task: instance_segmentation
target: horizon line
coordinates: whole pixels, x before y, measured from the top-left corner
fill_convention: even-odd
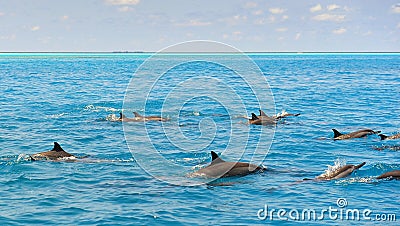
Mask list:
[[[192,51],[194,52],[189,51],[173,52],[175,51],[167,52],[163,52],[143,51],[0,51],[0,54],[21,53],[66,53],[89,54],[133,54],[131,53],[138,54],[149,54],[164,53],[171,54],[169,53],[176,54],[239,54],[243,53],[247,54],[256,53],[267,53],[271,54],[276,53],[293,53],[297,54],[310,53],[400,53],[399,51],[254,51],[232,52],[216,52],[206,51],[202,52],[198,51]]]

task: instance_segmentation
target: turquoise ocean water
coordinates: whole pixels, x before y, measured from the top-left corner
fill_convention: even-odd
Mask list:
[[[274,97],[276,113],[285,110],[290,113],[300,113],[301,116],[288,118],[277,124],[271,147],[262,164],[268,168],[267,172],[195,186],[180,186],[169,183],[146,172],[137,163],[130,151],[140,152],[143,141],[127,145],[123,124],[112,120],[123,110],[129,118],[134,110],[140,112],[144,109],[123,109],[124,96],[129,83],[136,70],[151,55],[145,54],[0,54],[0,225],[58,224],[81,225],[221,225],[310,224],[382,224],[377,217],[396,215],[396,221],[386,223],[399,224],[399,181],[377,180],[373,178],[384,172],[400,168],[399,148],[400,140],[383,141],[376,135],[354,140],[334,141],[332,127],[346,133],[367,127],[389,135],[400,132],[400,54],[249,54],[268,81]],[[217,77],[225,73],[213,64],[197,63],[194,68],[181,66],[178,74],[168,74],[150,96],[152,113],[156,116],[161,108],[172,121],[162,124],[175,132],[177,120],[178,131],[186,137],[203,138],[198,128],[203,120],[212,120],[216,129],[212,142],[206,149],[183,152],[163,141],[163,130],[159,130],[161,123],[153,122],[149,124],[149,135],[157,148],[167,159],[195,170],[210,162],[210,149],[220,153],[226,148],[232,132],[250,131],[244,135],[256,134],[260,127],[246,124],[246,120],[240,116],[250,116],[245,112],[237,112],[229,117],[227,109],[211,104],[214,100],[203,97],[186,102],[179,113],[157,101],[157,96],[170,91],[164,85],[190,74],[201,77],[212,74]],[[337,163],[357,164],[365,161],[366,165],[349,177],[333,181],[295,183],[304,178],[313,178]],[[319,218],[322,210],[329,208],[344,212],[348,210],[370,211],[370,219],[348,220],[322,213],[324,219],[308,220],[294,220],[304,209],[315,210]],[[78,161],[27,161],[25,155],[50,150],[56,140],[66,151],[79,156],[90,156]],[[185,173],[170,172],[169,178],[192,179]],[[236,92],[246,100],[247,87],[236,86]],[[249,148],[266,141],[249,139]],[[265,208],[275,209],[273,217],[265,215]],[[258,112],[257,106],[249,105],[248,111]],[[143,129],[141,124],[128,125],[137,130]],[[176,95],[175,103],[188,100]],[[281,218],[277,216],[278,209],[286,211]],[[252,156],[244,154],[242,161],[249,161]],[[170,55],[165,58],[172,61],[178,56]],[[234,84],[237,78],[233,76],[227,79]],[[345,202],[346,206],[339,206],[338,200]],[[205,80],[199,87],[208,87]],[[190,143],[184,143],[185,147],[190,148]],[[265,131],[274,129],[266,126]]]

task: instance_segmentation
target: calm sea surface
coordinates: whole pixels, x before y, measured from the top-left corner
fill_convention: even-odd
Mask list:
[[[256,63],[267,80],[274,96],[275,107],[260,106],[266,111],[300,113],[299,117],[290,117],[278,123],[276,127],[248,125],[243,117],[259,110],[247,87],[239,85],[241,78],[215,64],[200,62],[176,67],[177,72],[168,71],[149,95],[148,109],[151,115],[159,115],[161,110],[172,121],[163,123],[156,122],[129,124],[113,121],[122,110],[129,118],[134,110],[144,114],[144,109],[135,109],[134,105],[124,105],[124,99],[128,85],[137,69],[151,55],[143,54],[0,54],[0,225],[59,224],[78,225],[231,225],[300,224],[378,224],[377,216],[397,215],[395,224],[400,221],[399,194],[400,181],[376,180],[375,176],[388,171],[400,168],[400,149],[392,147],[400,144],[400,140],[382,141],[376,134],[365,138],[334,142],[332,127],[346,133],[365,128],[379,130],[388,135],[400,133],[400,54],[250,54],[250,58]],[[254,157],[262,160],[262,164],[268,168],[267,172],[236,178],[230,178],[191,187],[190,180],[201,181],[197,178],[191,178],[188,174],[210,163],[210,149],[220,153],[228,147],[241,149],[235,136],[241,138],[249,136],[247,150],[260,145],[270,149],[267,156],[244,154],[241,161],[249,161]],[[179,84],[194,77],[203,77],[219,78],[234,86],[234,92],[248,103],[243,111],[218,105],[218,98],[203,95],[188,100],[183,89],[175,89],[170,102],[164,103],[157,98],[169,94],[173,88],[169,84]],[[163,166],[157,165],[156,174],[146,172],[131,153],[148,153],[146,139],[136,139],[134,131],[145,130],[159,153],[169,161],[182,166],[183,172],[166,167],[164,172],[157,172]],[[366,165],[349,177],[332,181],[295,183],[304,178],[312,178],[321,174],[336,163],[358,164],[365,161]],[[28,161],[26,155],[50,150],[56,140],[66,151],[79,156],[89,156],[74,162],[62,161]],[[221,84],[198,79],[195,86],[218,90]],[[300,220],[303,209],[315,211],[320,220]],[[346,210],[360,211],[360,222],[344,219]],[[255,139],[262,131],[271,134],[275,131],[273,140]],[[166,55],[164,61],[173,61],[182,56]],[[207,144],[201,151],[196,148],[203,138]],[[188,181],[187,186],[178,186],[170,181]],[[331,216],[321,210],[337,209]],[[178,112],[172,105],[177,103],[182,105]],[[371,219],[362,218],[364,210]],[[187,139],[179,143],[179,135]],[[229,161],[229,150],[224,155]],[[281,209],[281,220],[276,213]],[[227,98],[216,91],[221,99]],[[230,57],[222,55],[226,62]]]

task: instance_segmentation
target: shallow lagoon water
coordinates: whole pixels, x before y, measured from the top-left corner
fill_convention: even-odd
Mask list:
[[[0,136],[1,206],[0,223],[20,225],[33,224],[82,224],[159,225],[172,224],[176,225],[237,224],[241,225],[290,223],[296,226],[299,222],[319,224],[355,224],[350,220],[331,220],[327,214],[323,220],[305,221],[270,219],[260,220],[256,214],[267,205],[269,209],[301,210],[306,208],[318,211],[331,207],[340,209],[336,203],[339,198],[346,199],[347,205],[344,209],[370,209],[372,219],[377,214],[395,214],[400,218],[398,192],[399,181],[377,180],[373,178],[384,172],[400,168],[399,151],[395,149],[376,150],[376,147],[399,145],[400,140],[382,141],[375,134],[366,138],[334,142],[332,128],[347,132],[368,127],[388,135],[400,132],[400,91],[400,54],[250,54],[268,81],[273,93],[277,112],[284,110],[302,115],[278,123],[269,153],[262,163],[269,169],[263,173],[228,179],[197,186],[176,186],[149,175],[135,161],[127,145],[122,123],[106,120],[121,112],[126,89],[135,71],[149,56],[145,54],[1,54],[0,59]],[[179,120],[183,135],[199,137],[198,122],[204,118],[214,120],[219,132],[211,148],[219,152],[226,146],[230,129],[258,131],[259,127],[253,125],[249,126],[239,113],[230,119],[223,108],[214,108],[205,100],[186,104],[183,112],[168,112],[172,120]],[[170,160],[195,170],[209,163],[211,157],[208,151],[181,152],[168,146],[159,145],[158,149]],[[312,178],[321,174],[336,161],[358,164],[365,161],[366,165],[348,178],[332,181],[295,183],[304,178]],[[56,140],[66,151],[89,158],[75,162],[31,162],[18,158],[24,155],[50,150]],[[186,172],[179,175],[171,174],[165,181],[185,178]],[[210,67],[198,65],[196,72],[210,73]],[[374,224],[378,221],[361,219],[362,224]],[[249,161],[250,155],[243,155],[243,161]],[[158,123],[148,125],[157,128]],[[128,125],[140,129],[140,125]],[[129,108],[126,115],[132,116]],[[140,150],[140,141],[135,150]]]

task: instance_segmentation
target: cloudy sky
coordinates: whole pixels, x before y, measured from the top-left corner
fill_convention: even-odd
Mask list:
[[[0,52],[11,51],[157,51],[170,45],[189,40],[212,40],[229,44],[243,51],[267,51],[381,51],[400,52],[400,0],[285,0],[279,1],[243,0],[104,0],[0,0]]]

